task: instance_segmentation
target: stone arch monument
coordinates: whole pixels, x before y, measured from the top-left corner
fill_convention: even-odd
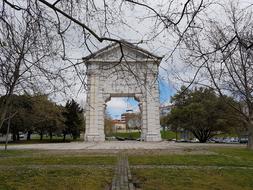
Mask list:
[[[86,122],[85,141],[105,141],[104,124],[104,114],[106,107],[106,102],[110,100],[111,97],[133,97],[138,101],[142,117],[141,128],[141,140],[146,141],[161,141],[160,129],[159,106],[159,89],[157,77],[158,77],[158,68],[162,57],[158,57],[143,49],[127,42],[123,42],[119,43],[114,43],[84,58],[83,59],[87,68],[87,87],[88,89],[86,101],[86,107],[85,112]]]

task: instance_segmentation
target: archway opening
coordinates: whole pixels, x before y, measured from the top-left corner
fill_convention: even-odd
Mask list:
[[[105,118],[104,127],[106,140],[117,140],[121,141],[128,140],[140,140],[141,132],[142,120],[142,116],[139,103],[134,97],[111,97],[110,101],[107,102],[104,117]]]

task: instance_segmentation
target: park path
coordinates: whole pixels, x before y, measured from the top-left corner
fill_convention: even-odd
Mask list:
[[[33,144],[12,144],[8,146],[8,149],[13,149],[17,150],[19,149],[23,150],[27,149],[46,150],[58,150],[56,151],[63,150],[91,150],[101,152],[101,150],[105,151],[120,150],[158,150],[181,151],[188,148],[192,149],[196,149],[212,147],[246,147],[246,145],[244,144],[229,144],[207,143],[203,144],[197,143],[180,143],[164,141],[158,142],[149,142],[129,141],[107,141],[103,142],[82,142],[60,143],[55,143]],[[0,145],[0,150],[5,148],[0,143]]]
[[[132,182],[132,178],[128,161],[126,154],[122,153],[118,155],[118,162],[115,169],[115,174],[113,179],[112,182],[111,190],[135,190],[135,188]]]

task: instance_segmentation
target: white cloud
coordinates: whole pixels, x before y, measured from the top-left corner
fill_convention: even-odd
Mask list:
[[[135,112],[139,112],[138,102],[134,101],[132,98],[122,97],[120,98],[112,98],[111,101],[107,102],[107,110],[112,117],[113,118],[118,118],[118,120],[121,116],[121,114],[127,112],[125,111],[131,109]]]
[[[107,107],[108,109],[123,110],[124,108],[124,111],[127,107],[127,103],[124,98],[112,98],[111,101],[107,102]]]

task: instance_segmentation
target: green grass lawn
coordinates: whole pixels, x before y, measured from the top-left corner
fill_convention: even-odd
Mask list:
[[[133,182],[143,190],[235,190],[253,190],[253,152],[244,148],[226,148],[222,147],[210,148],[205,147],[196,151],[193,149],[182,150],[181,152],[163,152],[163,150],[157,150],[147,151],[137,150],[133,153],[127,152],[133,178]],[[95,153],[78,151],[26,150],[9,150],[6,152],[0,149],[0,190],[28,190],[32,189],[67,190],[80,190],[105,190],[105,188],[110,186],[114,172],[114,167],[117,161],[117,155],[112,153]]]
[[[123,138],[130,138],[128,137],[135,139],[141,138],[140,137],[140,132],[117,132],[119,133],[114,133],[110,136],[115,136]],[[170,140],[176,138],[176,133],[175,133],[171,131],[161,131],[161,135],[162,139],[166,140]]]
[[[134,166],[143,165],[139,168],[132,167],[132,174],[134,179],[143,190],[192,190],[190,189],[198,190],[207,190],[211,189],[216,190],[253,190],[253,152],[244,148],[209,148],[210,154],[191,154],[187,153],[183,154],[165,154],[157,155],[153,154],[135,155],[130,155],[129,158],[130,165]],[[165,165],[171,166],[167,169]],[[152,166],[145,168],[145,166]]]
[[[129,137],[133,139],[137,139],[140,138],[140,132],[136,132],[138,131],[134,132],[122,132],[114,133],[110,136],[114,136],[122,138],[129,138]]]
[[[13,165],[11,166],[18,165],[109,165],[107,164],[112,165],[114,164],[116,159],[115,157],[97,156],[49,156],[45,156],[39,157],[35,156],[33,157],[14,157],[0,158],[0,166],[3,165]]]
[[[9,150],[8,152],[0,151],[0,190],[16,189],[25,190],[36,189],[69,190],[74,189],[81,190],[104,190],[111,182],[113,176],[114,168],[117,158],[115,155],[105,154],[92,154],[73,152],[57,152],[26,150]]]
[[[11,168],[1,169],[0,178],[0,190],[15,190],[13,189],[22,190],[31,190],[35,189],[44,190],[104,190],[111,182],[113,174],[113,170],[109,169],[97,168],[98,169],[84,168],[81,169],[77,168],[65,169],[55,168],[32,168],[23,167],[19,168]]]
[[[161,131],[161,135],[162,139],[167,140],[177,139],[176,138],[176,133],[172,131]]]
[[[132,172],[133,177],[138,179],[138,184],[142,190],[253,190],[253,170],[237,169],[183,169],[167,169],[155,168],[153,169],[133,169]]]
[[[210,154],[181,154],[159,155],[140,155],[136,156],[132,155],[129,156],[129,161],[131,165],[181,165],[204,166],[228,166],[253,167],[253,151],[250,151],[244,148],[236,148],[232,149],[228,148],[215,148],[217,149],[212,149],[210,150]]]
[[[20,166],[25,165],[113,165],[116,163],[117,159],[118,158],[114,155],[106,154],[105,155],[99,154],[88,154],[66,153],[66,152],[58,154],[56,151],[56,153],[44,151],[22,150],[9,150],[6,152],[2,150],[0,150],[0,166],[7,165],[15,166],[18,165]]]

